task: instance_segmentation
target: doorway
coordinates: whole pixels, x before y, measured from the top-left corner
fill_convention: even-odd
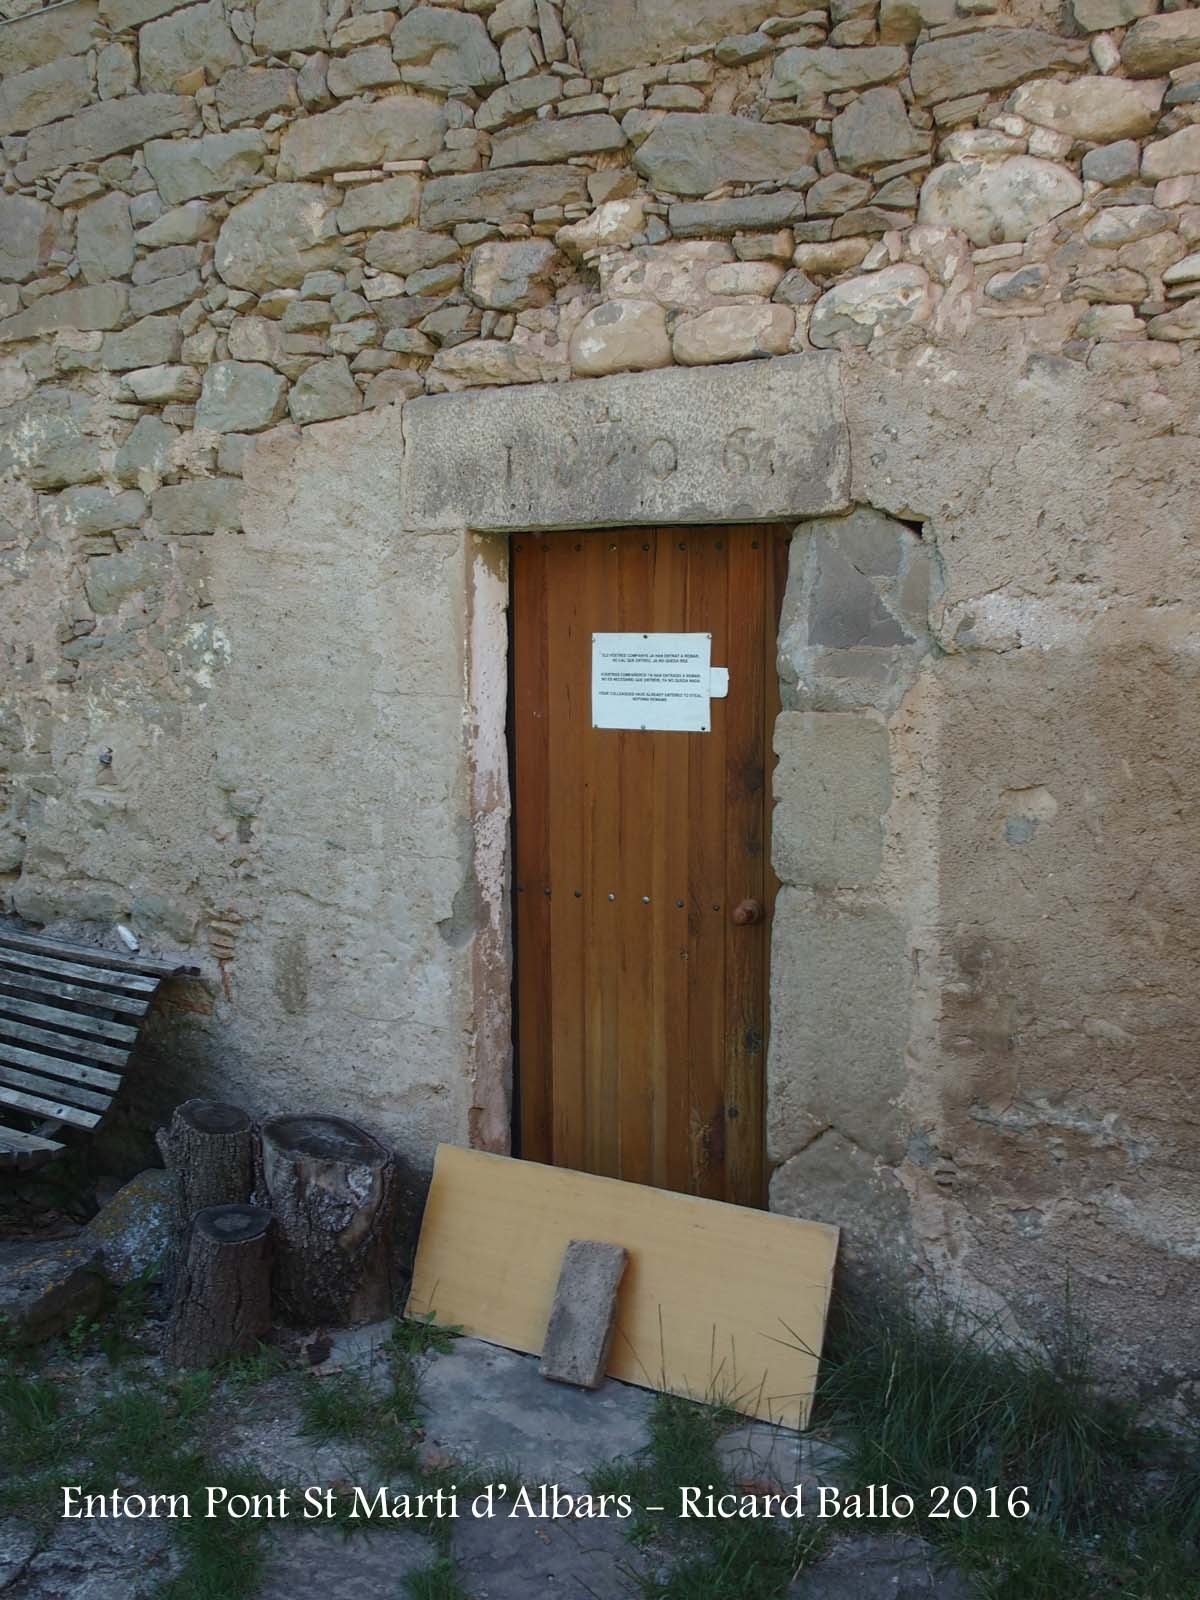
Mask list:
[[[764,1205],[764,1108],[770,927],[776,884],[770,865],[771,735],[778,709],[776,637],[786,570],[788,529],[751,525],[516,535],[512,542],[511,733],[515,828],[516,1027],[519,1149],[525,1158],[751,1206]],[[707,713],[680,732],[644,700],[598,716],[592,690],[595,635],[694,640],[714,672]]]

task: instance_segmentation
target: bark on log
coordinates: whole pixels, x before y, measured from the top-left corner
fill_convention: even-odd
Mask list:
[[[286,1320],[302,1325],[346,1326],[382,1319],[393,1312],[393,1256],[398,1190],[396,1165],[391,1151],[362,1129],[343,1118],[311,1115],[269,1118],[261,1128],[261,1195],[276,1219],[273,1286],[275,1308]]]
[[[170,1365],[193,1368],[209,1366],[225,1357],[253,1352],[270,1329],[271,1213],[262,1207],[242,1204],[207,1207],[194,1215],[177,1277],[176,1292],[165,1334],[164,1357]]]
[[[159,1130],[156,1140],[174,1184],[176,1207],[174,1235],[164,1266],[164,1283],[170,1295],[194,1216],[203,1209],[214,1206],[244,1204],[251,1200],[254,1182],[255,1135],[250,1116],[237,1106],[204,1099],[191,1099],[176,1107],[168,1128]]]

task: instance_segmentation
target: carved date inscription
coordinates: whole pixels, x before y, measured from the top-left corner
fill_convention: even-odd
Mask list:
[[[618,416],[599,415],[591,428],[562,429],[554,438],[550,470],[556,483],[563,489],[595,490],[599,482],[616,477],[638,498],[648,484],[663,484],[691,464],[710,472],[715,458],[722,474],[733,480],[771,473],[776,441],[751,426],[736,427],[720,440],[690,439],[661,432],[652,438],[623,426]],[[504,461],[505,486],[516,489],[525,447],[513,440],[500,443]],[[540,461],[537,470],[545,471],[546,462]]]

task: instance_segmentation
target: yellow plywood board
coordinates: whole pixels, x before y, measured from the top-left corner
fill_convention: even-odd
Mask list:
[[[748,1415],[793,1426],[807,1424],[828,1305],[839,1230],[832,1227],[576,1172],[443,1145],[438,1151],[415,1264],[408,1314],[429,1315],[482,1340],[537,1354],[542,1348],[565,1247],[572,1238],[622,1244],[630,1255],[618,1298],[617,1326],[608,1373],[630,1383],[730,1404]]]

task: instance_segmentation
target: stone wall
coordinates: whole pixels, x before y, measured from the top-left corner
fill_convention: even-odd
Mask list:
[[[1170,1300],[1195,1292],[1197,1132],[1188,1097],[1198,1015],[1191,926],[1197,365],[1200,330],[1200,10],[1137,0],[831,0],[470,0],[437,6],[358,0],[75,0],[43,10],[0,0],[0,615],[0,891],[5,909],[65,931],[110,935],[116,921],[203,964],[202,982],[176,988],[143,1089],[164,1101],[209,1087],[268,1110],[318,1103],[369,1119],[425,1165],[437,1137],[505,1145],[504,538],[520,499],[539,526],[635,521],[689,490],[694,521],[717,515],[700,415],[665,487],[639,481],[638,401],[699,367],[746,474],[731,516],[813,517],[797,526],[782,635],[770,1116],[773,1205],[845,1223],[847,1259],[891,1264],[1042,1328],[1060,1311],[1064,1261],[1117,1370],[1184,1394],[1198,1374]],[[627,483],[597,495],[592,435],[563,422],[567,393],[598,425],[628,430]],[[808,403],[772,386],[789,353],[807,356]],[[822,479],[823,429],[845,416],[845,454]],[[445,405],[463,406],[458,435],[431,422]],[[755,427],[789,444],[762,455]]]

